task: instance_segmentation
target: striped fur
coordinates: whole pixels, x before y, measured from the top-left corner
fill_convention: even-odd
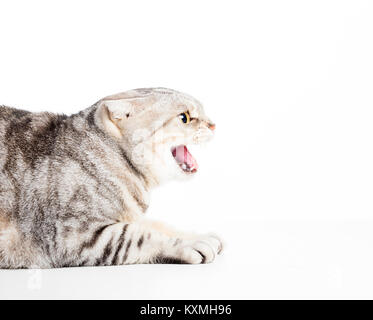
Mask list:
[[[178,233],[160,224],[149,221],[144,218],[151,189],[169,179],[186,177],[170,154],[170,145],[197,143],[209,140],[213,134],[208,128],[211,122],[205,115],[199,102],[190,96],[165,88],[148,89],[137,89],[102,99],[91,107],[71,116],[59,115],[46,112],[33,113],[4,106],[0,107],[0,230],[0,268],[45,268],[79,266],[100,266],[145,263],[200,263],[211,262],[222,249],[221,240],[215,236],[200,236]],[[186,127],[177,116],[187,109],[196,120]]]

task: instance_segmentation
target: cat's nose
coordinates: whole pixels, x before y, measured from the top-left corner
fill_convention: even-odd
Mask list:
[[[214,123],[208,123],[208,128],[213,131],[215,130],[216,126]]]

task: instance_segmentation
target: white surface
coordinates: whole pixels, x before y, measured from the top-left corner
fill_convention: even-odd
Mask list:
[[[186,1],[139,1],[128,3],[121,1],[66,1],[59,3],[47,1],[10,1],[0,3],[0,103],[29,109],[71,113],[88,106],[103,96],[136,87],[165,86],[188,92],[202,101],[208,114],[217,124],[215,141],[196,153],[201,169],[196,178],[183,184],[171,184],[154,191],[149,215],[184,229],[219,232],[228,244],[225,254],[213,264],[201,266],[134,266],[33,271],[0,271],[0,298],[265,298],[372,298],[373,170],[373,41],[373,7],[371,1]]]
[[[196,266],[174,265],[135,265],[131,266],[18,271],[0,271],[0,298],[45,299],[181,299],[322,299],[331,298],[372,298],[371,290],[373,283],[371,249],[373,224],[360,222],[319,222],[274,221],[268,222],[246,221],[228,226],[225,233],[229,234],[230,245],[225,254],[212,264]]]

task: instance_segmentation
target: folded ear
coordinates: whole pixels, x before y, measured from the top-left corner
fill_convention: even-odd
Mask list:
[[[130,118],[133,114],[134,109],[132,103],[126,99],[120,99],[118,100],[103,100],[99,106],[99,114],[103,124],[108,133],[119,138],[123,137],[122,136],[122,123],[125,119]]]

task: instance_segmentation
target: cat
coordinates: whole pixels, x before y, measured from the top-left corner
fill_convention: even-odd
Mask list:
[[[86,266],[103,266],[145,263],[190,264],[210,263],[222,252],[223,244],[220,238],[213,234],[199,235],[179,232],[158,222],[144,219],[144,214],[148,207],[150,190],[170,179],[192,177],[198,169],[198,164],[187,148],[187,144],[197,144],[208,141],[213,137],[215,126],[205,114],[201,103],[189,95],[166,88],[144,88],[132,90],[103,98],[91,107],[70,116],[54,114],[48,112],[34,113],[0,105],[0,268],[52,268]]]

